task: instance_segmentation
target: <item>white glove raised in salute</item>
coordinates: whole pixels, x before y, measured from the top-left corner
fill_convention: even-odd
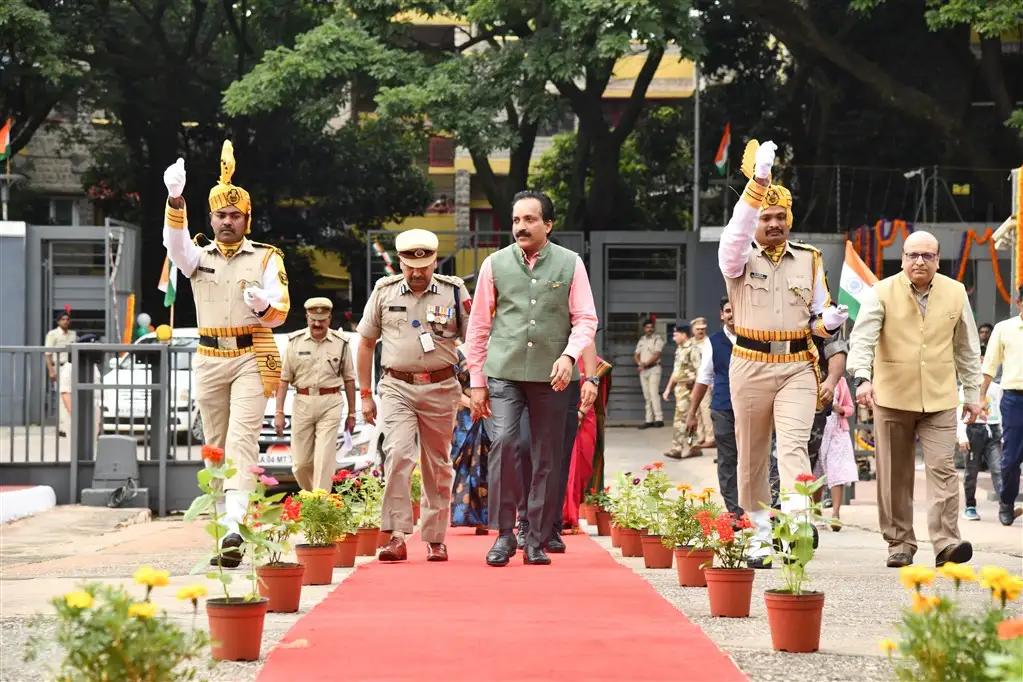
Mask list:
[[[175,164],[171,165],[165,170],[164,177],[164,181],[168,191],[168,196],[173,199],[177,198],[181,196],[186,182],[185,164],[184,159],[179,157]]]
[[[245,289],[243,293],[243,299],[247,306],[255,313],[261,313],[269,307],[269,301],[264,290],[257,286],[252,286]]]
[[[837,330],[847,319],[849,315],[847,305],[830,306],[824,310],[822,314],[822,320],[825,328],[829,331]]]
[[[767,141],[758,148],[755,158],[755,177],[759,179],[765,180],[769,178],[775,160],[777,145],[772,141]]]

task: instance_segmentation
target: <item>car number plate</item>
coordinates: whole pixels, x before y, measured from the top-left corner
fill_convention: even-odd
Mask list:
[[[291,467],[292,461],[289,448],[278,446],[267,452],[259,454],[258,461],[260,466],[284,466]]]

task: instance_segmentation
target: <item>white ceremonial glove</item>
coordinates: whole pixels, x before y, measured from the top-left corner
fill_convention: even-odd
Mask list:
[[[253,286],[245,289],[243,293],[243,297],[246,304],[252,311],[258,314],[264,311],[269,306],[269,302],[263,289],[259,287]]]
[[[837,330],[847,319],[849,315],[847,305],[839,305],[826,308],[822,314],[822,320],[825,328],[829,331]]]
[[[168,191],[168,196],[173,199],[181,196],[186,182],[185,164],[184,159],[179,157],[176,163],[170,166],[165,170],[164,177],[164,181]]]
[[[777,146],[773,141],[767,141],[757,149],[755,160],[755,177],[759,179],[766,179],[770,176],[773,165],[775,161]]]

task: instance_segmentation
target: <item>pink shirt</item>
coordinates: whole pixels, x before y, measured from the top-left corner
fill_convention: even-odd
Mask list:
[[[837,382],[834,394],[833,401],[833,405],[837,405],[843,408],[843,416],[836,415],[838,427],[841,431],[849,431],[848,416],[853,415],[853,400],[845,377],[844,376]]]
[[[470,388],[485,388],[488,380],[483,372],[487,356],[488,344],[497,298],[489,255],[484,261],[478,274],[466,338],[466,362],[470,377]],[[569,339],[563,354],[577,361],[581,352],[593,342],[598,323],[592,292],[585,267],[578,255],[569,294],[569,314],[572,327]],[[538,259],[538,253],[526,258],[526,265],[532,270]]]

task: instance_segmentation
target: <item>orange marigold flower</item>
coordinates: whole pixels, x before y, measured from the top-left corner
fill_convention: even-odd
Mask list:
[[[664,465],[664,461],[656,461],[652,463],[652,467],[657,470],[659,470],[663,469]]]
[[[214,465],[220,464],[224,459],[224,449],[210,445],[204,445],[201,450],[201,457]]]
[[[1008,640],[1023,637],[1023,618],[1006,619],[998,624],[998,635],[1001,640]]]
[[[802,473],[797,476],[795,480],[798,482],[807,483],[813,483],[816,479],[812,474],[808,473]]]

